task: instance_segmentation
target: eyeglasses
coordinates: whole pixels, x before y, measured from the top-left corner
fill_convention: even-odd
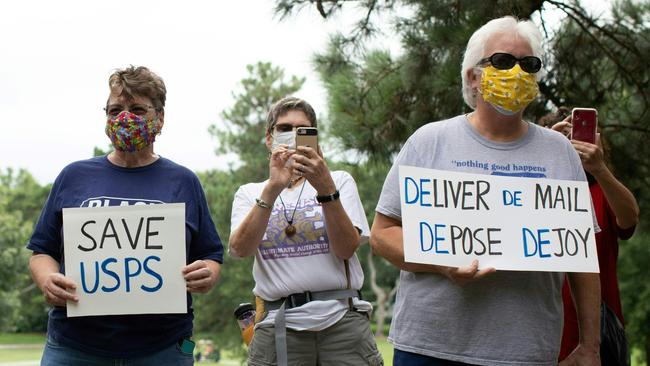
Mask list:
[[[111,105],[103,109],[106,111],[107,116],[114,117],[118,115],[123,111],[128,111],[139,116],[144,116],[150,109],[154,109],[154,107],[150,105],[135,104],[130,106],[126,107],[119,105]]]
[[[528,73],[537,73],[541,68],[542,62],[540,58],[533,56],[527,56],[519,58],[507,53],[495,53],[489,57],[481,59],[477,65],[484,64],[488,62],[497,69],[504,70],[511,69],[518,62],[522,70]]]
[[[289,132],[294,130],[299,127],[308,127],[306,126],[295,126],[290,124],[284,123],[282,124],[276,124],[274,127],[274,129],[278,132]]]

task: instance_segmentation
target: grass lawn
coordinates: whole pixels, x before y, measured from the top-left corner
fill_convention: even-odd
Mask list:
[[[15,344],[28,345],[27,348],[0,349],[0,366],[4,363],[22,361],[40,360],[45,342],[45,334],[12,334],[0,333],[0,345]],[[385,366],[392,366],[393,348],[391,344],[384,338],[377,338],[377,344],[378,348],[383,357]],[[237,366],[241,365],[240,360],[233,356],[228,352],[222,352],[222,358],[219,363],[207,362],[196,363],[197,366]],[[640,351],[635,349],[632,352],[632,366],[646,366],[645,363],[641,363],[636,360],[640,355]]]
[[[41,333],[0,333],[0,345],[7,344],[45,344],[45,334]]]
[[[23,345],[21,348],[3,349],[0,348],[0,366],[6,362],[29,361],[40,360],[42,354],[45,341],[45,335],[36,333],[33,334],[29,333],[22,334],[8,333],[0,333],[0,345],[17,344]]]
[[[383,357],[385,366],[392,366],[393,354],[393,348],[392,344],[389,343],[385,337],[381,337],[383,338],[377,338],[376,340],[378,348]]]
[[[43,350],[42,346],[37,348],[17,349],[0,349],[0,366],[4,363],[8,362],[27,361],[40,360]]]
[[[45,342],[45,334],[12,334],[0,333],[0,345],[13,344],[34,345],[34,348],[0,349],[0,366],[6,362],[11,362],[35,360],[40,360]],[[393,351],[392,347],[385,338],[377,339],[378,350],[382,353],[384,360],[386,366],[392,366],[392,357]],[[221,361],[217,363],[211,362],[206,362],[196,363],[196,365],[207,366],[240,366],[240,360],[231,356],[228,352],[223,352]]]
[[[377,344],[378,348],[384,359],[384,366],[392,366],[393,349],[391,344],[389,344],[385,337],[377,339]],[[230,358],[228,352],[222,353],[222,359],[218,363],[210,362],[205,362],[195,363],[195,365],[200,366],[234,366],[245,365],[245,361],[242,365],[239,360],[234,358]]]

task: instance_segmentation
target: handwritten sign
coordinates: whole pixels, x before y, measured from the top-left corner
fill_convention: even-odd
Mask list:
[[[76,282],[79,303],[67,302],[67,315],[71,317],[93,315],[172,313],[185,313],[187,309],[186,286],[181,271],[185,264],[185,203],[85,208],[63,208],[64,251],[66,275]]]
[[[469,265],[473,259],[478,259],[480,268],[492,267],[503,270],[575,272],[599,272],[589,188],[586,182],[494,176],[427,169],[400,165],[399,172],[405,261],[409,262],[450,266],[456,267]]]

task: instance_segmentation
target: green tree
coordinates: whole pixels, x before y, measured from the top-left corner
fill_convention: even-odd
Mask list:
[[[631,345],[641,350],[646,365],[650,365],[650,335],[647,330],[650,325],[650,271],[648,271],[648,263],[650,263],[650,235],[646,233],[637,233],[630,241],[620,243],[619,279],[625,318],[626,332]]]
[[[479,2],[466,0],[343,1],[276,0],[276,12],[285,17],[312,6],[325,18],[355,6],[365,11],[354,29],[347,34],[334,34],[327,50],[315,56],[315,64],[328,92],[328,113],[333,137],[341,143],[343,149],[357,151],[356,155],[375,161],[389,162],[410,133],[424,124],[467,112],[460,91],[460,68],[464,48],[471,34],[489,19],[506,15],[536,19],[549,35],[545,67],[547,75],[540,84],[541,95],[527,110],[527,119],[535,121],[555,106],[589,106],[599,109],[600,126],[611,142],[613,163],[618,175],[637,195],[644,214],[648,216],[649,208],[650,145],[645,142],[650,138],[650,70],[645,66],[650,54],[650,3],[625,0],[613,1],[611,17],[598,17],[585,10],[581,1],[529,0],[500,0]],[[398,56],[381,49],[366,49],[367,40],[378,34],[380,27],[374,23],[380,16],[394,26],[384,32],[394,32],[400,39],[404,51]],[[565,17],[550,30],[549,9],[562,11]]]
[[[252,275],[252,258],[236,259],[224,252],[224,261],[219,282],[215,289],[209,293],[204,295],[194,296],[196,313],[195,324],[195,331],[199,334],[205,334],[214,340],[217,349],[228,349],[238,351],[243,355],[242,340],[233,315],[234,310],[240,303],[253,302],[252,290],[254,286]],[[214,170],[198,174],[205,191],[207,200],[220,237],[225,248],[227,248],[227,242],[230,232],[230,224],[231,210],[234,193],[242,183],[238,176],[231,171],[222,171]]]
[[[28,171],[22,169],[15,173],[10,167],[4,172],[0,171],[0,186],[5,187],[6,191],[4,196],[6,200],[6,210],[21,215],[21,219],[27,222],[35,223],[38,219],[43,205],[50,189],[50,185],[41,186]]]
[[[240,90],[232,94],[235,102],[231,108],[225,110],[220,114],[224,125],[214,124],[209,127],[209,133],[217,139],[217,154],[230,153],[236,154],[241,162],[241,167],[247,168],[238,170],[238,174],[242,175],[242,179],[249,181],[259,181],[265,179],[268,169],[267,150],[265,145],[266,117],[270,105],[283,97],[291,95],[298,91],[304,83],[305,79],[292,76],[287,80],[285,80],[284,70],[267,62],[259,62],[253,65],[247,65],[247,71],[249,75],[240,81]]]
[[[361,263],[365,277],[362,292],[364,299],[373,303],[373,315],[376,326],[375,335],[381,337],[385,335],[385,328],[388,324],[391,316],[399,277],[399,270],[386,261],[373,255],[368,245],[362,245],[356,253]],[[366,214],[367,220],[371,223],[374,217],[377,197],[379,196],[388,167],[384,165],[368,163],[354,164],[336,162],[330,165],[330,169],[339,169],[347,171],[352,175],[357,183],[358,192]]]
[[[3,315],[0,319],[0,331],[41,331],[45,330],[47,315],[47,307],[38,289],[32,283],[27,264],[30,253],[25,247],[49,190],[47,186],[40,186],[27,171],[21,170],[16,173],[10,169],[0,173],[0,311]]]
[[[103,156],[106,155],[112,151],[113,151],[113,147],[112,145],[108,145],[105,149],[95,146],[93,150],[93,157]]]
[[[15,331],[17,322],[20,316],[20,297],[21,289],[26,287],[25,274],[25,269],[28,256],[23,247],[30,230],[30,227],[23,222],[20,213],[14,212],[8,212],[6,209],[7,204],[6,199],[1,199],[0,204],[0,280],[0,310],[3,315],[0,319],[0,330],[9,331]],[[0,187],[0,197],[5,196],[6,191],[5,187]]]
[[[542,84],[542,91],[553,104],[571,106],[593,106],[599,110],[599,126],[611,149],[610,154],[615,174],[634,192],[639,202],[644,221],[650,218],[650,162],[647,158],[650,152],[650,146],[646,143],[650,135],[650,70],[643,65],[650,56],[650,39],[647,35],[650,30],[650,2],[638,3],[630,1],[617,1],[612,8],[612,19],[608,21],[599,21],[581,15],[578,6],[569,6],[557,1],[557,5],[568,13],[552,41],[553,61],[546,82]]]
[[[285,81],[284,70],[269,63],[260,62],[254,65],[247,65],[248,75],[240,81],[241,90],[233,94],[235,101],[232,107],[222,112],[223,125],[213,124],[209,129],[209,133],[218,139],[217,153],[236,153],[241,161],[237,167],[222,171],[216,170],[199,173],[199,177],[205,190],[208,203],[219,233],[226,249],[230,230],[231,211],[234,194],[240,185],[254,181],[262,181],[268,177],[268,154],[264,141],[266,129],[266,114],[272,103],[285,96],[298,92],[305,79],[292,76]],[[232,313],[240,303],[255,301],[252,292],[254,285],[252,274],[253,258],[235,259],[226,254],[220,282],[215,290],[204,296],[196,296],[196,332],[201,333],[208,333],[215,338],[215,346],[235,350],[243,354],[242,340]]]
[[[487,2],[449,0],[443,1],[350,1],[335,0],[326,2],[316,1],[320,14],[326,17],[354,5],[366,11],[350,34],[337,34],[333,36],[326,51],[315,56],[315,64],[328,92],[328,115],[334,137],[340,141],[344,149],[354,150],[374,161],[389,162],[409,135],[424,124],[469,111],[462,99],[459,76],[464,47],[471,34],[488,19],[508,14],[515,14],[526,19],[541,8],[543,1],[504,0]],[[380,14],[395,26],[390,31],[399,35],[404,50],[402,55],[395,56],[382,49],[366,49],[366,40],[378,33],[379,27],[373,23]],[[285,17],[314,2],[306,0],[278,0],[275,11]],[[396,9],[409,9],[407,17]]]

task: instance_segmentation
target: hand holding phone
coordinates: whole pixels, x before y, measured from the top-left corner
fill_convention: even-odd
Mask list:
[[[597,116],[597,110],[593,108],[574,108],[572,111],[572,122],[571,139],[577,140],[593,144],[596,144]]]
[[[298,127],[296,130],[296,146],[308,146],[318,152],[318,132],[317,128],[313,127]]]

